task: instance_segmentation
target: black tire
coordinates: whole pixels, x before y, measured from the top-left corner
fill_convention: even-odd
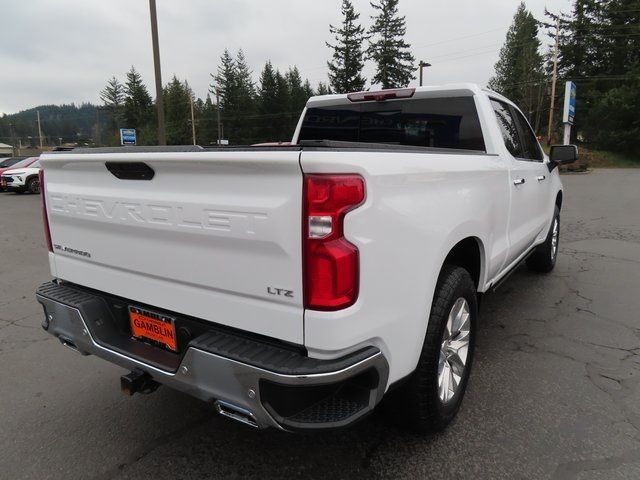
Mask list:
[[[526,261],[527,266],[530,270],[543,273],[551,272],[555,266],[559,247],[560,225],[560,211],[556,205],[554,212],[554,216],[545,242],[539,245],[529,257]],[[554,244],[554,230],[555,232],[555,247]]]
[[[416,369],[407,382],[398,393],[401,408],[410,428],[421,433],[437,432],[443,429],[455,418],[463,399],[472,365],[475,343],[477,316],[477,297],[475,285],[466,269],[446,264],[439,276],[431,309],[427,330],[421,354]],[[450,312],[459,299],[465,299],[469,308],[469,340],[465,366],[463,373],[453,396],[447,401],[442,400],[439,393],[439,364],[441,348],[445,337],[445,330]]]
[[[35,177],[30,179],[29,179],[26,187],[28,192],[32,194],[39,194],[40,192],[40,183],[39,178]]]

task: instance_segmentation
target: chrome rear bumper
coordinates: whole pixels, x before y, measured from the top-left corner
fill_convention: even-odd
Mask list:
[[[149,374],[155,381],[208,402],[214,402],[218,413],[258,428],[274,427],[290,431],[336,428],[351,424],[371,412],[381,399],[386,387],[388,376],[388,364],[382,353],[374,347],[368,347],[349,356],[334,360],[321,361],[256,341],[234,336],[228,332],[209,332],[191,340],[180,359],[176,354],[176,368],[164,368],[156,362],[145,360],[135,348],[128,351],[107,342],[111,338],[118,338],[109,324],[113,319],[106,300],[99,292],[90,292],[69,284],[48,283],[40,287],[36,293],[37,300],[43,305],[45,314],[43,328],[56,337],[66,346],[83,355],[92,354],[132,371],[140,370]],[[152,350],[157,348],[133,340],[132,346]],[[237,341],[239,348],[226,349],[222,347]]]

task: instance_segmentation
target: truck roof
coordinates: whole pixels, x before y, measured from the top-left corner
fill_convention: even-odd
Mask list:
[[[451,83],[453,84],[433,85],[417,87],[408,87],[415,91],[412,98],[428,98],[452,96],[468,96],[477,95],[489,92],[490,91],[474,83]],[[307,103],[307,107],[318,107],[330,105],[336,105],[349,103],[348,94],[328,94],[330,95],[315,96],[310,98]]]
[[[433,85],[417,87],[409,87],[415,92],[411,98],[417,99],[422,98],[430,98],[452,96],[488,95],[517,107],[513,102],[499,93],[475,83],[464,82],[439,85]],[[307,107],[317,107],[346,104],[349,103],[348,94],[331,94],[311,97],[306,104]],[[386,90],[379,90],[383,92]]]

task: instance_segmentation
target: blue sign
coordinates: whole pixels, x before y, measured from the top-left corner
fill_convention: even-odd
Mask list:
[[[565,97],[563,118],[563,122],[573,125],[574,123],[576,107],[576,84],[568,80],[565,87]]]
[[[136,130],[134,129],[129,129],[122,128],[120,131],[121,145],[136,145]]]

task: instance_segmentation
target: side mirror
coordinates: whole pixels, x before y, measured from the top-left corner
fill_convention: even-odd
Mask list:
[[[573,163],[578,160],[578,149],[576,145],[555,145],[551,147],[549,157],[551,162],[557,165],[561,165]]]

